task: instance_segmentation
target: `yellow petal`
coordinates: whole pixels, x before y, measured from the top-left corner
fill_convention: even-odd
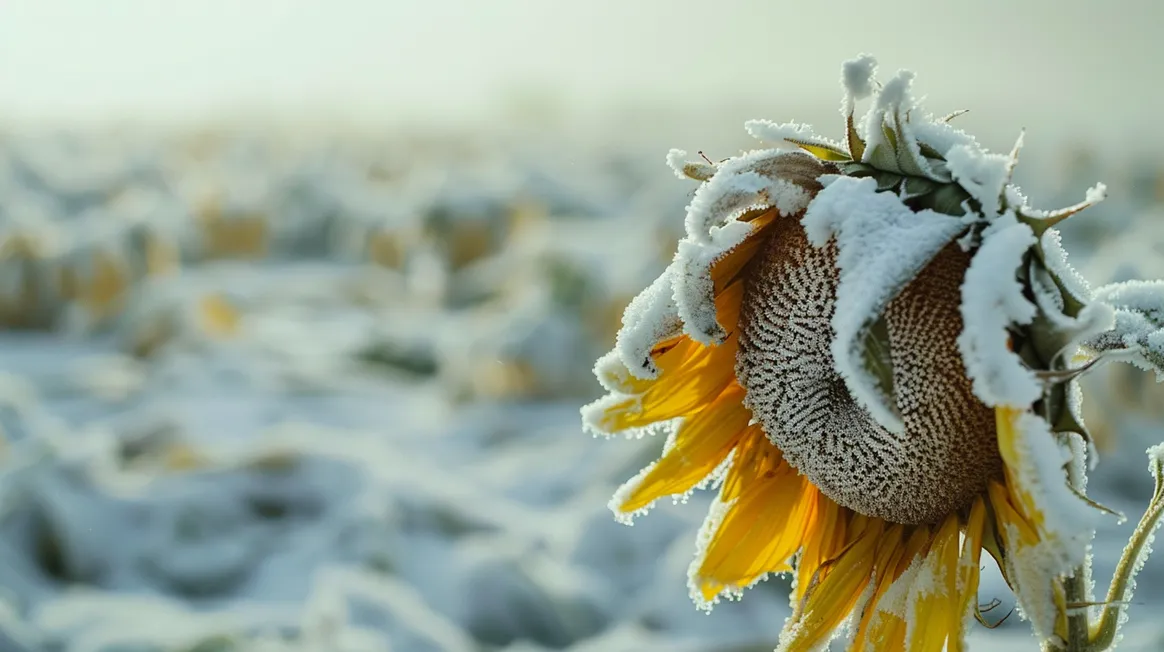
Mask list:
[[[903,545],[904,525],[894,525],[885,535],[879,545],[873,568],[873,575],[875,583],[873,594],[864,606],[851,644],[849,649],[854,652],[863,652],[874,649],[870,634],[871,624],[879,602],[896,577],[896,567],[905,550]]]
[[[812,519],[816,527],[813,537],[807,538],[798,562],[795,600],[798,604],[804,597],[806,591],[812,583],[815,575],[817,583],[823,579],[830,569],[821,566],[827,561],[835,557],[846,544],[846,523],[848,511],[841,508],[833,500],[818,492],[816,498],[815,510]]]
[[[965,648],[964,632],[965,624],[976,605],[980,570],[980,560],[985,530],[986,512],[985,501],[980,497],[973,503],[965,530],[958,572],[959,608],[949,612],[949,637],[947,643],[947,652],[963,652]]]
[[[635,427],[639,427],[691,414],[703,408],[722,392],[734,378],[736,339],[734,335],[720,346],[702,346],[686,357],[674,371],[665,368],[642,396],[629,396],[607,405],[596,426],[603,432],[615,432]]]
[[[909,633],[909,652],[939,652],[946,640],[949,629],[951,611],[961,616],[961,597],[957,586],[960,550],[959,533],[959,517],[952,513],[943,522],[925,559],[922,569],[911,588],[912,621]]]
[[[662,496],[684,493],[708,476],[728,455],[748,426],[752,414],[742,404],[744,392],[738,384],[733,383],[710,405],[680,425],[676,434],[674,444],[636,484],[620,507],[621,511],[630,513],[643,508]]]
[[[874,554],[886,523],[878,519],[871,519],[860,534],[856,535],[847,549],[833,562],[827,575],[808,592],[803,612],[799,618],[790,621],[781,636],[780,652],[796,652],[814,650],[827,641],[831,635],[849,615],[864,592],[870,580],[874,563]]]
[[[738,444],[731,464],[721,489],[720,500],[725,503],[734,500],[755,480],[783,464],[783,457],[780,451],[763,433],[758,424],[750,427]]]
[[[717,295],[726,287],[738,279],[744,268],[758,252],[767,239],[761,237],[764,230],[777,216],[777,212],[773,210],[761,214],[750,222],[753,226],[753,230],[746,239],[713,264],[711,274],[714,284],[714,288]],[[721,325],[728,326],[721,321]]]
[[[710,600],[723,591],[742,589],[767,573],[791,571],[788,561],[800,546],[802,538],[811,535],[806,517],[816,490],[805,479],[785,464],[746,487],[736,502],[730,505],[714,533],[695,572],[695,580],[705,600]]]

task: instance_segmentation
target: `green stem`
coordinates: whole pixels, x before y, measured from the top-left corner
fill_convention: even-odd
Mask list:
[[[1155,456],[1153,460],[1153,474],[1155,478],[1155,489],[1153,497],[1143,517],[1138,524],[1121,556],[1109,588],[1101,619],[1089,636],[1088,646],[1080,649],[1086,652],[1099,652],[1109,649],[1114,642],[1122,611],[1131,598],[1132,586],[1135,576],[1143,562],[1143,556],[1155,530],[1164,515],[1164,457]]]

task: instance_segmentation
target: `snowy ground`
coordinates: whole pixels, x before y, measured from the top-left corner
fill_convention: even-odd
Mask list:
[[[608,344],[620,308],[667,260],[690,188],[671,177],[658,152],[594,155],[565,164],[528,152],[508,158],[478,152],[475,166],[445,166],[446,148],[425,158],[381,156],[379,146],[309,147],[273,152],[263,141],[237,140],[121,146],[9,140],[0,161],[1,319],[36,312],[39,321],[0,333],[0,652],[65,651],[105,652],[320,651],[758,651],[771,649],[788,610],[785,580],[774,579],[704,616],[687,599],[686,570],[708,496],[660,508],[631,528],[616,524],[605,506],[612,490],[658,452],[659,441],[599,441],[582,434],[576,407],[596,392],[589,365]],[[1152,488],[1142,450],[1164,436],[1164,391],[1115,369],[1096,383],[1097,406],[1118,406],[1124,417],[1091,410],[1106,457],[1091,486],[1097,499],[1136,518]],[[1066,234],[1101,281],[1134,274],[1164,276],[1164,230],[1151,193],[1136,191],[1135,179],[1082,230]],[[1145,568],[1122,650],[1164,648],[1164,625],[1149,616],[1164,605],[1164,557]],[[1026,625],[1012,617],[994,631],[974,626],[972,649],[1033,650]],[[1131,526],[1111,522],[1096,541],[1097,577],[1102,589]],[[1006,587],[988,571],[979,597],[1004,601],[989,617],[999,619],[1009,610]]]

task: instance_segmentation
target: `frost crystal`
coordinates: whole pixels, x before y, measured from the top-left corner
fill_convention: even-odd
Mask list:
[[[802,219],[810,243],[820,248],[835,236],[839,250],[837,262],[840,274],[832,323],[834,334],[832,350],[835,365],[850,391],[870,412],[880,425],[898,433],[903,428],[893,397],[885,395],[876,376],[868,370],[866,340],[872,326],[888,305],[940,250],[955,238],[964,227],[960,219],[928,210],[915,213],[890,193],[878,193],[876,182],[870,178],[839,177],[820,192]]]
[[[1036,241],[1030,227],[1013,221],[1013,216],[1005,227],[1000,221],[984,241],[969,266],[962,289],[962,314],[965,329],[957,342],[976,395],[987,405],[1026,408],[1041,396],[1041,388],[1034,374],[1010,348],[1010,337],[1008,330],[1012,324],[1029,324],[1035,317],[1036,307],[1025,298],[1022,284],[1015,278],[1025,253]]]

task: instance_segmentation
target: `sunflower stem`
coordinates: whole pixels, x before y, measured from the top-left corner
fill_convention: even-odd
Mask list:
[[[1132,598],[1135,577],[1149,552],[1154,532],[1164,517],[1164,444],[1149,451],[1155,483],[1154,494],[1144,515],[1138,524],[1122,554],[1112,579],[1100,620],[1089,634],[1086,647],[1078,648],[1087,652],[1101,652],[1109,649],[1116,641],[1116,634],[1122,619],[1123,610]]]

